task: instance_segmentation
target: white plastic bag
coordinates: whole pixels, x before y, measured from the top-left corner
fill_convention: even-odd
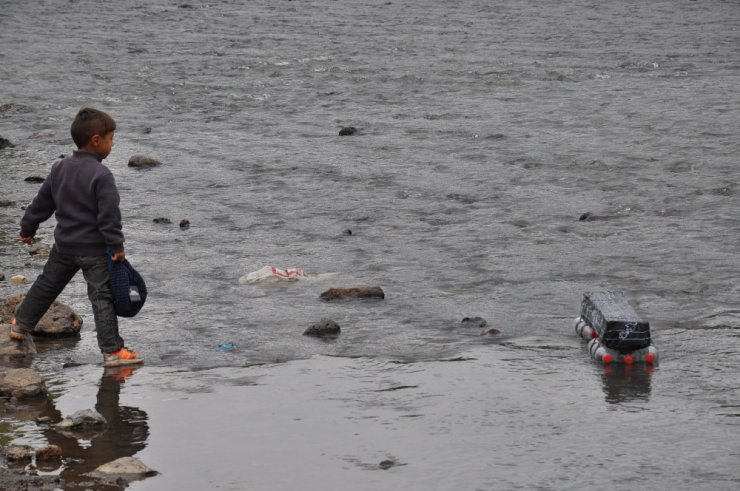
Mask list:
[[[271,282],[288,281],[297,281],[308,277],[301,269],[293,268],[282,269],[268,265],[256,271],[248,273],[240,278],[239,283],[246,284]]]

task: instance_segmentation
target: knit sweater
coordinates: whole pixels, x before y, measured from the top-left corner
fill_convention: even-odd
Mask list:
[[[123,251],[124,236],[122,230],[121,214],[119,208],[120,199],[113,176],[109,169],[103,165],[100,157],[92,153],[76,151],[70,156],[54,162],[48,176],[35,197],[27,208],[21,222],[21,236],[33,237],[41,223],[54,214],[57,222],[54,232],[55,246],[60,253],[75,255],[103,255],[109,248],[114,252]]]

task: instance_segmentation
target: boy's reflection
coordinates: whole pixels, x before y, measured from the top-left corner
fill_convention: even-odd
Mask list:
[[[119,405],[121,386],[127,378],[133,374],[134,368],[130,367],[105,369],[99,386],[95,408],[106,420],[108,425],[105,429],[85,434],[63,434],[51,428],[44,431],[49,443],[61,447],[64,458],[73,459],[62,471],[60,476],[68,483],[90,480],[83,475],[90,472],[101,465],[123,457],[134,455],[145,447],[149,432],[146,413],[138,408]],[[59,411],[53,408],[47,415],[57,422],[60,418]],[[77,437],[82,437],[85,444],[81,445]]]

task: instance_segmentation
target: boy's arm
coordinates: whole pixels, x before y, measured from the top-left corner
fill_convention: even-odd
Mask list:
[[[96,187],[96,192],[98,204],[98,228],[103,236],[106,244],[111,250],[114,256],[118,253],[123,253],[124,249],[124,236],[122,230],[122,224],[121,215],[119,207],[120,199],[113,175],[109,173],[98,180]]]
[[[27,207],[20,223],[21,228],[20,233],[20,240],[27,244],[31,244],[40,224],[49,218],[54,212],[56,208],[51,192],[51,173],[41,186],[37,194],[32,201]]]

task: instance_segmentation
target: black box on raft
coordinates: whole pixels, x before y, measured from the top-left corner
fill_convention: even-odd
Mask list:
[[[581,307],[581,320],[593,329],[594,334],[600,341],[603,346],[621,353],[627,353],[646,348],[651,345],[650,329],[649,322],[641,319],[630,305],[622,292],[606,291],[585,293]]]

